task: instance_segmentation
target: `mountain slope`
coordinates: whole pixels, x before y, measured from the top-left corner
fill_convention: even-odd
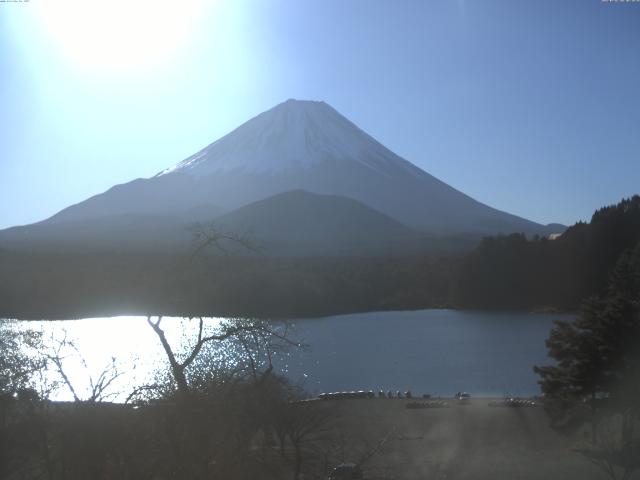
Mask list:
[[[119,186],[64,210],[47,221],[58,222],[124,214],[177,214],[203,204],[215,204],[225,212],[276,194],[299,189],[315,193],[350,197],[391,217],[412,228],[433,234],[486,234],[518,232],[548,234],[546,227],[487,206],[458,191],[393,153],[323,102],[289,100],[257,116],[189,158],[149,179],[141,179]]]
[[[387,252],[411,245],[416,249],[421,235],[391,218],[352,199],[346,197],[315,194],[300,190],[280,194],[249,204],[216,219],[214,223],[226,231],[239,232],[246,232],[259,248],[267,253],[288,254],[316,254],[339,253],[368,254],[383,251]]]
[[[59,222],[41,222],[33,225],[14,227],[0,231],[0,246],[14,250],[57,251],[122,251],[151,252],[183,250],[190,248],[192,241],[192,234],[189,230],[190,223],[181,217],[173,215],[141,214],[121,214]]]
[[[314,194],[298,190],[283,193],[249,204],[222,216],[214,217],[210,208],[193,209],[180,216],[137,215],[127,214],[62,222],[42,222],[33,226],[16,227],[0,232],[0,245],[14,249],[53,251],[144,251],[153,252],[180,251],[185,253],[196,251],[199,245],[193,234],[197,223],[206,229],[212,222],[217,232],[245,234],[260,253],[280,256],[303,255],[368,255],[380,253],[405,253],[431,247],[421,234],[401,224],[395,220],[355,200],[345,197]],[[235,245],[225,245],[240,253],[252,253]],[[184,220],[190,214],[191,221]]]

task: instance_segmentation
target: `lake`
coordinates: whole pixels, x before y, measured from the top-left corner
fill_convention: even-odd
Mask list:
[[[572,315],[438,310],[362,313],[291,321],[291,337],[307,344],[306,348],[278,356],[274,362],[276,369],[295,381],[302,383],[309,393],[352,390],[410,390],[416,395],[427,393],[437,396],[450,396],[459,391],[466,391],[478,396],[534,395],[539,393],[537,379],[532,370],[533,365],[549,364],[544,343],[555,319],[571,319]],[[41,330],[46,343],[53,345],[64,337],[74,340],[77,350],[65,350],[65,369],[78,390],[85,391],[114,356],[123,375],[113,385],[114,399],[124,399],[133,386],[151,381],[155,369],[165,364],[164,353],[158,339],[143,317],[115,317],[60,321],[19,322],[20,326]],[[165,317],[162,326],[173,345],[184,344],[197,332],[197,321]],[[71,394],[61,389],[54,398],[69,399]],[[214,327],[223,319],[207,319],[207,325]]]

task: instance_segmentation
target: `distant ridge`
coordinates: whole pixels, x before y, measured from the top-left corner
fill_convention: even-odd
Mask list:
[[[275,195],[240,208],[216,219],[215,224],[227,231],[246,232],[268,253],[289,253],[322,254],[327,252],[361,254],[377,252],[387,252],[410,245],[417,246],[420,234],[389,217],[355,200],[346,197],[315,194],[301,190],[296,190]]]

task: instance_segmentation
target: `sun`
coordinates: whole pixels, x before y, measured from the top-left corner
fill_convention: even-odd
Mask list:
[[[88,67],[116,70],[123,69],[128,70],[152,66],[163,62],[180,50],[190,39],[198,21],[204,13],[205,0],[58,0],[38,2],[37,7],[38,14],[46,32],[59,47],[66,58],[72,63]]]

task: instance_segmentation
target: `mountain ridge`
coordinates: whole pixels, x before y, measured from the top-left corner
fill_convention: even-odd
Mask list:
[[[313,194],[342,196],[355,200],[397,221],[411,229],[430,235],[486,235],[518,232],[544,235],[558,232],[557,225],[544,226],[485,205],[450,186],[389,150],[326,103],[291,99],[256,116],[188,158],[150,178],[138,179],[119,185],[63,210],[41,223],[65,223],[126,215],[192,217],[183,213],[197,211],[201,206],[214,205],[218,214],[227,213],[254,202],[293,190],[304,190]]]

